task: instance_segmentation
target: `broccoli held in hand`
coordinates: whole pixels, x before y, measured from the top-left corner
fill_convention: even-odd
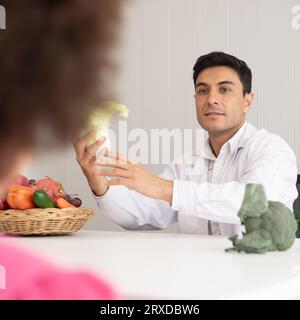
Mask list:
[[[105,142],[100,146],[96,152],[96,159],[102,158],[100,154],[103,149],[110,151],[111,145],[109,134],[108,130],[111,124],[112,118],[114,113],[118,114],[120,117],[127,118],[129,113],[129,111],[126,106],[120,104],[113,101],[105,101],[99,108],[90,115],[89,120],[89,130],[95,130],[95,135],[93,139],[89,143],[90,146],[97,141],[104,137],[106,138]]]
[[[259,184],[247,184],[244,197],[243,202],[238,214],[242,222],[245,226],[245,232],[242,239],[239,239],[235,236],[229,238],[232,242],[234,247],[225,251],[229,251],[234,250],[239,252],[243,251],[247,253],[264,253],[268,251],[283,251],[288,249],[293,245],[295,238],[295,234],[297,230],[297,224],[293,212],[281,203],[273,201],[268,201],[263,186]]]
[[[96,131],[95,138],[89,142],[92,144],[97,140],[98,140],[105,134],[105,130],[106,130],[110,127],[112,119],[113,114],[116,113],[120,116],[124,118],[128,118],[129,111],[126,106],[120,104],[113,101],[105,101],[99,108],[90,115],[89,121],[89,125],[90,129],[95,129]]]

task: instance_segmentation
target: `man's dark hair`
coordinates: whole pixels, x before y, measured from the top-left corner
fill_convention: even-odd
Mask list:
[[[105,100],[112,99],[112,75],[116,69],[114,63],[112,51],[117,43],[121,18],[121,0],[4,0],[0,2],[6,8],[7,25],[5,30],[0,30],[0,137],[0,176],[10,164],[10,161],[19,148],[33,147],[36,141],[40,141],[40,134],[49,137],[45,140],[49,145],[50,139],[57,138],[54,144],[67,142],[69,138],[78,134],[86,127],[89,114]]]
[[[193,77],[195,87],[196,85],[196,81],[199,74],[204,70],[212,67],[223,66],[228,67],[236,71],[238,75],[243,86],[243,95],[251,92],[252,84],[252,74],[250,69],[245,62],[233,56],[223,52],[212,52],[205,55],[200,56],[197,60],[194,66],[193,71]]]

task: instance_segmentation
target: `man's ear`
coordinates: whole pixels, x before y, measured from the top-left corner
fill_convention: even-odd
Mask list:
[[[251,107],[253,102],[254,96],[254,94],[252,93],[247,93],[245,94],[244,113],[246,113]]]

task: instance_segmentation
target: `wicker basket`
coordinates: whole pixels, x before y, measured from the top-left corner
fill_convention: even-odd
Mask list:
[[[36,209],[21,210],[9,209],[11,210],[0,211],[0,232],[17,235],[61,235],[75,232],[81,229],[85,223],[94,213],[92,209],[84,208],[68,208],[62,209],[50,208],[44,209],[34,208]]]

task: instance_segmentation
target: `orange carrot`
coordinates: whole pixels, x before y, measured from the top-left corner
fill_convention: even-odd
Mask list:
[[[56,203],[58,207],[59,208],[63,209],[64,208],[74,208],[76,207],[63,198],[58,198],[56,201]]]

